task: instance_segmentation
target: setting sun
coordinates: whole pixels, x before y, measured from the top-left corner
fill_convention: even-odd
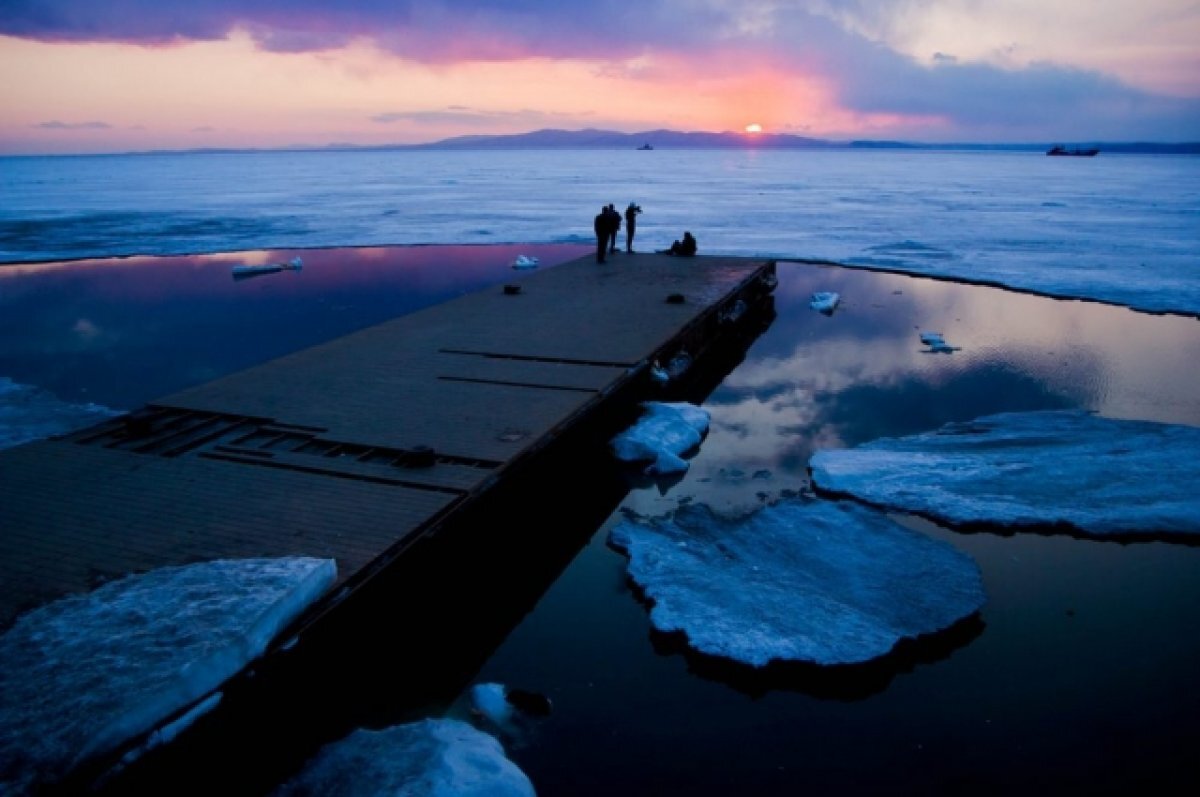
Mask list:
[[[758,133],[762,132],[762,126],[757,123],[752,123],[745,126],[745,132],[750,133]]]

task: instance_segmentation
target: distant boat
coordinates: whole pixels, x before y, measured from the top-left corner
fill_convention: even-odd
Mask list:
[[[1069,150],[1061,146],[1054,146],[1045,153],[1049,156],[1068,156],[1091,157],[1096,155],[1100,152],[1098,148],[1082,149],[1077,148]]]
[[[254,265],[235,265],[232,269],[232,275],[235,280],[287,270],[298,271],[302,270],[302,260],[298,256],[289,261],[277,263]]]
[[[644,151],[647,150],[654,150],[653,146],[648,143],[645,143],[636,149]]]

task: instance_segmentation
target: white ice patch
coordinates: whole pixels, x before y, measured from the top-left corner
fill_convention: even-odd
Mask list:
[[[702,652],[759,667],[774,661],[798,661],[829,665],[861,663],[887,654],[899,640],[941,630],[978,610],[985,600],[979,569],[971,558],[949,545],[901,527],[879,513],[850,503],[788,500],[737,519],[720,518],[703,505],[684,506],[672,517],[649,522],[624,520],[610,531],[609,542],[629,555],[629,573],[652,601],[651,623],[662,632],[685,632],[689,645]]]
[[[809,462],[815,484],[824,490],[851,495],[867,502],[937,518],[953,524],[982,523],[1021,527],[1067,524],[1088,534],[1200,533],[1200,429],[1185,426],[1100,418],[1082,410],[998,414],[903,438],[883,438],[851,449],[818,451]]]
[[[826,314],[832,314],[840,301],[840,295],[836,292],[817,292],[812,294],[810,301],[810,308]]]
[[[536,268],[539,263],[539,258],[522,254],[516,257],[512,264],[512,268],[520,270]]]
[[[610,443],[614,455],[623,462],[648,462],[644,472],[650,476],[685,472],[689,465],[683,457],[697,449],[709,429],[710,416],[707,410],[685,402],[644,402],[642,415],[633,426],[614,437]]]
[[[506,727],[511,723],[514,713],[514,708],[507,700],[505,687],[501,684],[495,683],[474,684],[469,691],[469,700],[472,711],[484,717],[498,727]]]
[[[922,332],[918,334],[922,343],[927,346],[929,351],[935,353],[950,353],[960,350],[961,347],[952,346],[947,343],[941,333],[935,332]]]
[[[396,726],[379,731],[360,729],[341,740],[322,748],[298,775],[274,792],[279,797],[295,795],[410,795],[424,797],[533,797],[535,791],[527,776],[506,757],[499,740],[460,721],[449,719],[427,719],[419,722]]]
[[[40,784],[52,783],[89,758],[109,752],[163,722],[167,717],[211,692],[262,653],[273,637],[330,587],[337,573],[333,559],[280,558],[218,561],[161,569],[111,582],[87,594],[66,597],[21,616],[0,638],[0,793],[28,791]]]
[[[31,441],[74,431],[115,416],[121,413],[96,404],[73,404],[61,401],[48,391],[14,382],[9,377],[0,377],[0,451]]]
[[[289,261],[267,264],[243,265],[235,265],[232,269],[232,274],[235,279],[281,272],[286,270],[299,271],[303,268],[302,258],[296,257]]]

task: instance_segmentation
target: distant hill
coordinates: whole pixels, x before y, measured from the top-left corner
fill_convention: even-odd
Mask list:
[[[1157,142],[1107,142],[1063,140],[1043,143],[930,143],[887,140],[860,140],[840,141],[811,138],[787,134],[724,132],[690,132],[662,129],[631,133],[588,128],[580,130],[546,129],[512,135],[467,135],[420,144],[357,145],[350,143],[333,143],[322,146],[297,146],[273,148],[199,148],[195,149],[136,151],[121,153],[126,155],[223,154],[273,152],[372,152],[430,150],[645,149],[742,149],[990,151],[1044,152],[1056,144],[1072,148],[1098,149],[1101,154],[1159,154],[1200,155],[1200,142],[1163,143]]]
[[[648,145],[654,148],[744,148],[748,146],[759,148],[826,148],[844,146],[833,142],[784,134],[757,134],[753,136],[730,132],[685,132],[663,129],[632,133],[592,129],[577,130],[543,129],[523,134],[486,136],[480,135],[456,137],[413,147],[427,149],[525,149],[548,148],[590,148],[636,149]]]

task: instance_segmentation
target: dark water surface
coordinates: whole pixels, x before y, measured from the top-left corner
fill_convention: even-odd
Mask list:
[[[774,321],[706,399],[713,427],[685,478],[672,485],[600,487],[609,466],[580,467],[578,491],[596,484],[598,516],[580,516],[564,488],[549,489],[504,520],[510,526],[572,537],[559,566],[546,569],[532,587],[452,573],[419,611],[449,625],[455,600],[480,609],[506,602],[505,623],[468,656],[462,683],[495,681],[543,692],[555,703],[552,715],[505,742],[541,795],[1044,794],[1192,793],[1199,784],[1200,709],[1200,547],[1155,541],[1127,544],[1036,534],[957,533],[911,517],[899,519],[974,556],[981,568],[989,600],[979,616],[864,668],[748,670],[690,654],[680,640],[651,632],[646,608],[624,576],[625,559],[604,542],[616,502],[651,515],[694,500],[731,513],[808,490],[807,461],[813,451],[923,430],[999,411],[1084,407],[1108,416],[1200,425],[1200,321],[917,278],[780,262]],[[55,391],[60,398],[132,409],[147,400],[474,289],[521,278],[509,265],[518,253],[539,256],[544,268],[587,252],[586,246],[540,245],[285,251],[249,255],[270,263],[301,254],[305,269],[234,282],[229,267],[248,255],[132,259],[0,268],[0,375]],[[455,651],[418,643],[388,606],[369,639],[345,642],[335,677],[297,680],[293,721],[307,723],[308,741],[337,738],[355,724],[379,726],[428,713],[463,713],[453,692],[433,693],[418,711],[403,693],[429,674],[415,663]],[[808,308],[812,292],[838,290],[844,302],[831,317]],[[256,794],[278,775],[264,770],[227,779]],[[960,352],[926,353],[917,336],[937,330]],[[200,755],[221,769],[236,755],[210,737]],[[250,764],[263,756],[244,749],[235,756]]]

